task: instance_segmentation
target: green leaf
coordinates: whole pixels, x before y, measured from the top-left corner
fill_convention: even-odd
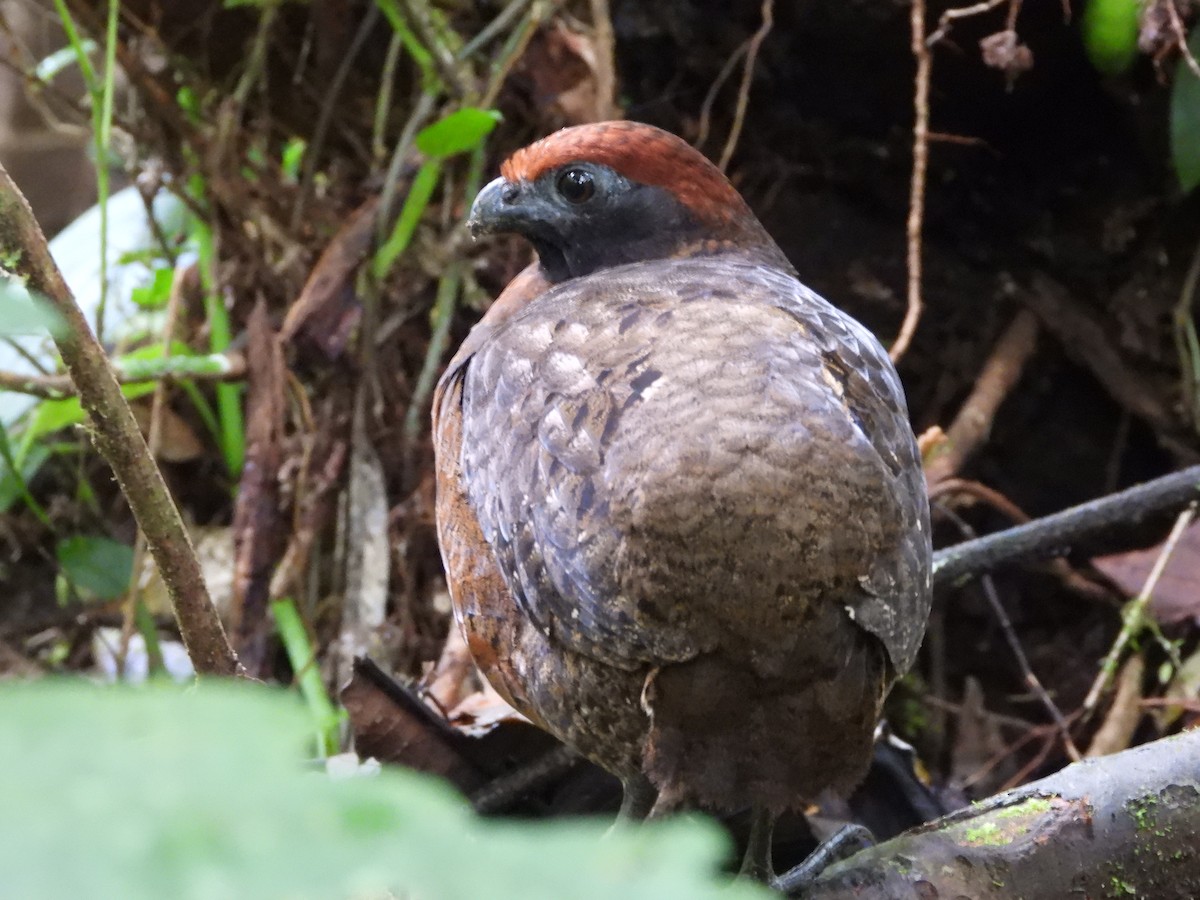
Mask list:
[[[75,536],[59,541],[56,547],[56,557],[66,577],[77,588],[99,600],[112,600],[123,595],[128,588],[131,578],[134,552],[131,546],[100,536]]]
[[[1170,128],[1172,164],[1183,191],[1188,194],[1200,184],[1200,79],[1187,64],[1186,60],[1182,59],[1178,62],[1171,97]],[[1193,28],[1189,43],[1189,48],[1194,58],[1200,53],[1200,28]]]
[[[156,683],[133,689],[44,680],[34,683],[0,685],[0,871],[3,896],[101,900],[240,898],[420,897],[424,900],[585,900],[685,898],[692,900],[749,900],[773,896],[760,887],[715,875],[727,844],[719,830],[709,822],[678,820],[619,830],[605,837],[606,821],[562,821],[533,825],[480,821],[445,783],[404,769],[338,781],[302,769],[298,758],[309,726],[296,696],[250,684],[206,680],[188,691]],[[63,864],[63,847],[70,848],[70,865]]]
[[[281,168],[285,179],[291,183],[296,183],[300,175],[302,162],[308,145],[304,139],[299,137],[291,137],[284,146],[281,157]]]
[[[471,107],[466,107],[448,115],[418,132],[414,141],[421,152],[430,157],[441,158],[472,150],[479,146],[500,120],[502,115],[497,111]]]
[[[0,276],[0,335],[16,335],[61,334],[66,325],[61,317],[47,301],[32,294],[17,278]]]
[[[1085,8],[1082,22],[1083,38],[1086,51],[1094,67],[1103,74],[1119,74],[1127,70],[1136,56],[1142,0],[1090,0]]]
[[[43,400],[38,406],[31,422],[22,436],[24,445],[40,437],[83,422],[87,417],[77,396],[54,400]],[[122,385],[122,392],[127,399],[134,399],[152,393],[155,389],[155,384],[151,382]]]
[[[131,292],[131,299],[140,307],[146,309],[159,309],[165,307],[169,300],[174,279],[174,269],[166,265],[155,270],[151,284],[146,286],[133,288]]]
[[[185,85],[176,92],[176,103],[184,113],[190,124],[197,125],[202,123],[203,117],[203,107],[199,97],[191,87]],[[197,173],[196,178],[202,178]]]
[[[422,44],[408,24],[397,0],[375,0],[376,5],[383,14],[422,73],[422,88],[425,93],[437,93],[439,82],[430,51]]]
[[[441,164],[437,157],[423,164],[414,177],[404,204],[388,239],[377,250],[372,260],[372,274],[379,282],[384,279],[395,262],[408,246],[424,211],[440,178]]]
[[[19,473],[10,470],[7,464],[0,463],[0,513],[6,513],[18,499],[26,496],[27,484],[34,477],[51,454],[50,449],[41,445],[35,445],[18,464]]]
[[[294,678],[307,705],[317,731],[318,751],[323,757],[337,752],[339,733],[344,714],[333,706],[326,690],[319,662],[308,636],[308,632],[293,601],[289,598],[271,601],[271,610],[294,673]]]

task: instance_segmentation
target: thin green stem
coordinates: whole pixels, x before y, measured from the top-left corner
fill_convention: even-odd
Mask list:
[[[32,494],[29,489],[20,465],[13,455],[7,432],[2,423],[0,423],[0,456],[7,468],[21,497],[25,501],[26,505],[43,526],[49,528],[53,527],[48,515]]]
[[[109,159],[111,146],[115,84],[117,35],[120,5],[119,0],[109,0],[105,39],[104,67],[100,109],[96,111],[93,103],[98,204],[100,216],[100,272],[99,299],[95,315],[96,340],[103,342],[104,322],[109,290],[108,265],[108,202],[110,194]]]
[[[197,224],[196,235],[200,259],[199,269],[204,291],[204,300],[210,335],[210,349],[215,353],[223,353],[229,346],[232,339],[230,320],[219,290],[216,272],[217,258],[213,230],[205,224]],[[215,389],[222,451],[228,470],[235,479],[241,471],[245,456],[245,437],[240,385],[218,384]]]
[[[271,608],[280,638],[283,644],[293,671],[295,680],[307,705],[317,732],[318,748],[321,755],[328,756],[338,751],[341,716],[328,695],[305,624],[301,618],[292,598],[282,598],[271,603]]]

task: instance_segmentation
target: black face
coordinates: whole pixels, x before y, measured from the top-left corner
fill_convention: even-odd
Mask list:
[[[481,191],[474,204],[469,222],[472,233],[513,232],[525,236],[534,245],[548,280],[556,282],[619,264],[666,257],[703,237],[701,225],[670,191],[630,181],[609,167],[585,162],[573,162],[543,173],[536,181],[513,183],[498,178]]]

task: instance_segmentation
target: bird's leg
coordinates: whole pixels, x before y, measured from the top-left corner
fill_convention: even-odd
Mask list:
[[[775,816],[764,807],[756,806],[752,810],[751,826],[747,847],[739,874],[770,885],[774,880],[774,873],[771,860],[772,841]]]
[[[800,897],[826,868],[834,863],[847,858],[861,850],[874,845],[874,839],[869,830],[858,824],[847,824],[823,842],[801,863],[771,882],[774,888],[788,897]]]
[[[617,818],[618,822],[639,822],[645,819],[655,804],[658,797],[658,792],[646,776],[640,774],[622,779],[623,791],[623,799]]]

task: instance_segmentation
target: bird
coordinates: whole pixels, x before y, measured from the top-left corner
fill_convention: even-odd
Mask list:
[[[454,613],[480,672],[517,711],[622,780],[626,817],[661,816],[683,808],[753,812],[743,873],[770,880],[770,834],[779,813],[803,807],[825,789],[850,792],[866,772],[884,697],[915,661],[931,604],[931,540],[925,482],[901,383],[888,354],[869,330],[807,287],[725,174],[682,138],[647,124],[616,120],[564,128],[512,154],[475,199],[466,224],[474,235],[513,233],[529,241],[537,258],[504,289],[449,361],[433,396],[437,531]]]

